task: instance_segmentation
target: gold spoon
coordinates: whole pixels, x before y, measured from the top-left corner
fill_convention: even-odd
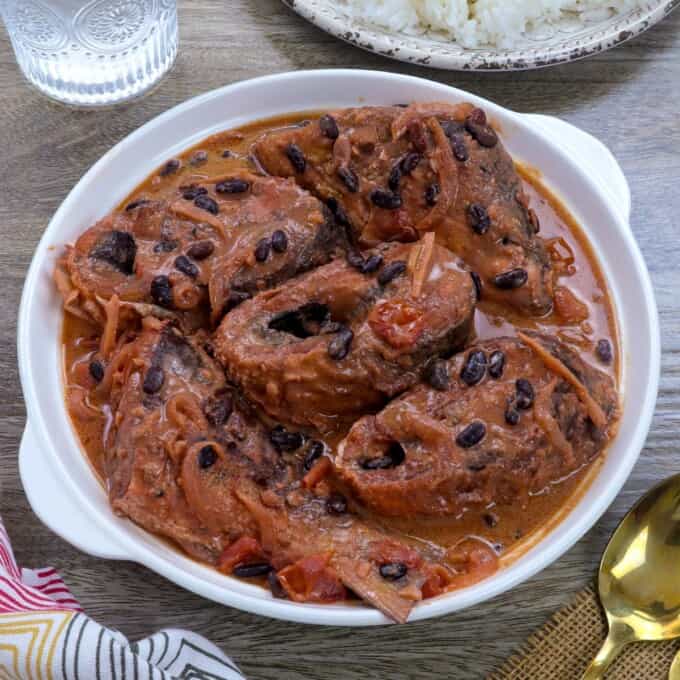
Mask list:
[[[680,680],[680,651],[675,657],[670,669],[668,677],[668,680]]]
[[[652,489],[627,514],[611,538],[601,561],[599,572],[599,595],[609,623],[608,636],[599,652],[584,674],[582,680],[596,680],[604,676],[604,672],[624,646],[630,642],[639,641],[662,640],[680,637],[680,475],[675,475]],[[676,661],[679,675],[673,680],[680,680],[680,662]]]

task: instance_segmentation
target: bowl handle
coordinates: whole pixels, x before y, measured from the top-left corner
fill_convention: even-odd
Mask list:
[[[555,117],[536,114],[524,114],[524,118],[529,118],[535,126],[541,128],[548,138],[557,143],[578,165],[583,166],[591,173],[591,177],[623,217],[625,222],[629,223],[631,207],[631,195],[627,180],[618,162],[608,148],[596,138],[571,124]]]
[[[56,491],[64,486],[59,479],[52,463],[41,455],[38,441],[28,421],[22,437],[19,452],[19,471],[25,493],[34,512],[43,523],[54,532],[84,552],[104,559],[131,559],[122,550],[95,525],[67,494]]]

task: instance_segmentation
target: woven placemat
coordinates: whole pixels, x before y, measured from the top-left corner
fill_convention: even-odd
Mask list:
[[[594,590],[590,587],[579,593],[572,603],[560,610],[540,629],[527,640],[519,651],[510,658],[500,670],[489,676],[487,680],[578,680],[604,641],[607,630],[606,620]],[[629,644],[614,662],[606,676],[607,680],[667,680],[669,668],[675,655],[680,649],[680,640],[673,641]]]

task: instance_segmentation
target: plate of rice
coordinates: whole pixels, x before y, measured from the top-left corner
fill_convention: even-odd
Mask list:
[[[391,58],[426,66],[456,70],[514,70],[533,69],[582,58],[610,48],[637,35],[662,19],[679,4],[680,0],[282,0],[293,10],[322,29],[356,46]]]

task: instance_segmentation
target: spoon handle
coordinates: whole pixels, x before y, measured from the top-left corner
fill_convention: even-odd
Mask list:
[[[669,671],[668,680],[680,680],[680,653],[680,652],[676,655]]]
[[[582,677],[582,680],[599,680],[603,677],[606,670],[628,641],[626,638],[618,634],[618,628],[612,627],[600,650],[587,669]]]

